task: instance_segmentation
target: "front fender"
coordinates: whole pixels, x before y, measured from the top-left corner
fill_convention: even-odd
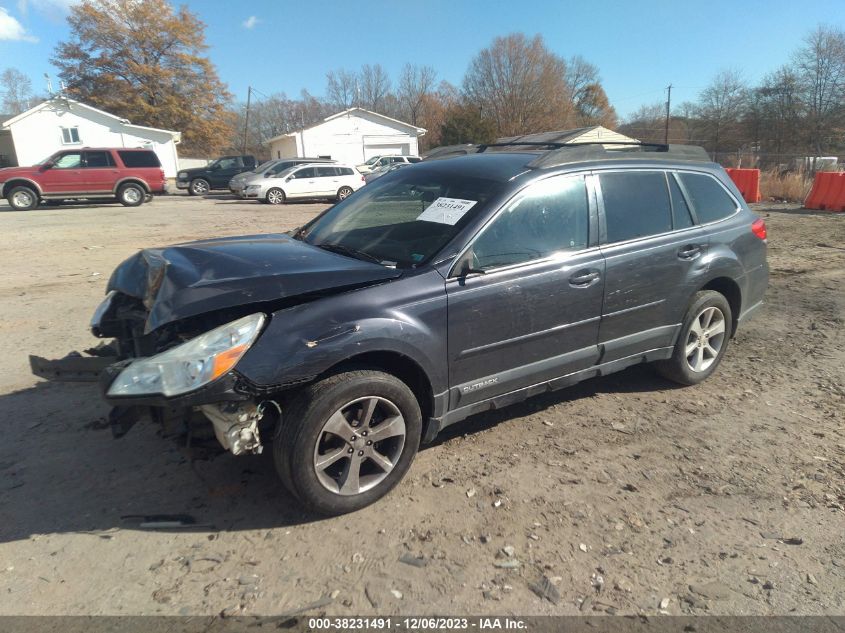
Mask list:
[[[289,386],[309,381],[342,362],[358,355],[374,352],[388,352],[402,355],[415,363],[425,372],[435,394],[446,391],[448,382],[446,343],[446,301],[443,278],[433,270],[425,273],[366,288],[335,295],[275,312],[262,335],[239,363],[238,372],[253,384],[264,389]]]

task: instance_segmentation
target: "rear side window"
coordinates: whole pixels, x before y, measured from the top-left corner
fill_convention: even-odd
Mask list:
[[[679,176],[690,198],[698,219],[699,223],[703,224],[720,220],[734,214],[737,208],[737,204],[728,194],[725,190],[713,177],[704,174],[682,173]]]
[[[85,164],[87,168],[105,168],[114,166],[114,162],[110,153],[105,151],[89,151],[85,153]]]
[[[672,228],[671,209],[665,175],[661,172],[630,172],[607,173],[599,175],[604,204],[607,228],[607,243],[614,243],[669,232]]]
[[[118,155],[125,166],[135,168],[160,168],[161,164],[156,154],[151,151],[118,151]]]
[[[473,244],[472,251],[478,265],[482,270],[496,268],[544,258],[556,252],[585,249],[588,243],[589,225],[589,207],[584,180],[580,176],[549,179],[531,186],[526,193],[498,215]]]
[[[317,167],[316,169],[318,177],[333,177],[337,176],[336,169],[333,167]]]
[[[693,223],[689,207],[673,174],[667,174],[669,184],[673,218],[673,228],[676,230],[691,227]]]

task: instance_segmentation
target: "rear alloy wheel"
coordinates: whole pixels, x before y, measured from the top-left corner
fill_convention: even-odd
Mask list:
[[[665,378],[686,385],[697,384],[711,375],[721,361],[728,346],[732,331],[732,312],[727,299],[720,293],[708,290],[696,293],[688,309],[671,359],[657,363],[658,370]]]
[[[322,514],[337,515],[357,510],[374,502],[389,492],[407,472],[419,446],[422,426],[420,407],[411,389],[396,377],[376,370],[359,370],[337,374],[306,387],[284,409],[281,423],[273,443],[276,466],[283,483],[308,509]]]
[[[205,180],[200,178],[192,181],[189,186],[189,191],[190,195],[202,195],[207,194],[210,190],[210,184]]]
[[[347,186],[344,186],[339,189],[337,193],[337,201],[341,201],[348,197],[353,193],[353,189]]]
[[[266,194],[265,198],[268,203],[276,205],[285,204],[286,200],[286,195],[281,189],[277,188],[271,188]]]
[[[118,190],[118,201],[123,205],[127,207],[135,207],[139,206],[144,202],[146,195],[143,189],[140,185],[133,183],[128,183],[121,186]]]
[[[23,186],[19,186],[11,189],[7,197],[7,201],[12,208],[20,211],[33,209],[37,207],[39,201],[37,193],[29,187]]]

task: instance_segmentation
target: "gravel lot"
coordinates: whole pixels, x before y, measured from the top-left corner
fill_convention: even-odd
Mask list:
[[[204,200],[172,195],[136,209],[107,205],[14,212],[0,205],[0,227],[5,247],[0,254],[0,516],[0,614],[279,614],[318,604],[307,613],[347,614],[656,614],[845,614],[845,345],[845,214],[810,213],[787,205],[757,205],[769,224],[771,284],[766,308],[735,338],[719,371],[700,387],[676,388],[643,366],[466,421],[419,455],[406,480],[382,502],[353,515],[326,520],[303,515],[277,483],[270,455],[193,461],[149,426],[137,426],[123,439],[114,441],[104,423],[107,412],[93,385],[48,383],[29,375],[27,354],[56,357],[94,345],[86,326],[113,267],[139,248],[206,237],[282,231],[303,223],[326,205],[301,204],[273,207],[213,195]],[[189,531],[149,531],[122,516],[189,512],[201,525]],[[536,595],[545,576],[547,599]]]

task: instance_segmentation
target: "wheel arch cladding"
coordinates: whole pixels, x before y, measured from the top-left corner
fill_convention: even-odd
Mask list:
[[[122,187],[129,184],[133,184],[138,186],[146,193],[150,193],[151,191],[147,183],[140,179],[136,178],[126,178],[116,183],[114,191],[118,193]]]
[[[32,190],[40,197],[41,189],[36,182],[19,178],[13,178],[13,179],[3,184],[2,193],[2,197],[4,198],[8,196],[12,189],[16,187],[26,187]]]
[[[700,290],[710,290],[718,292],[724,296],[728,302],[731,310],[731,325],[732,327],[731,336],[735,336],[742,303],[742,295],[740,287],[734,279],[725,276],[721,276],[710,280]]]

